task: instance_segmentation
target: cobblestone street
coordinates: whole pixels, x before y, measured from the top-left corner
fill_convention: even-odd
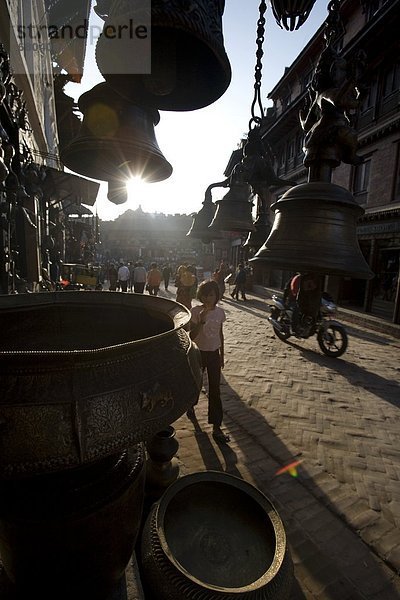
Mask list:
[[[269,323],[266,301],[258,296],[250,294],[247,302],[223,299],[222,306],[226,312],[225,337],[226,366],[223,372],[222,393],[224,405],[224,426],[231,439],[229,444],[216,444],[207,421],[207,396],[202,392],[196,411],[197,423],[183,416],[174,424],[180,445],[178,453],[182,475],[207,469],[226,471],[252,482],[273,502],[284,522],[295,567],[296,584],[291,599],[311,598],[344,600],[362,598],[382,600],[393,600],[400,597],[400,482],[399,416],[400,394],[400,343],[398,339],[352,324],[344,323],[349,333],[349,349],[340,359],[326,357],[321,353],[315,337],[305,341],[292,338],[287,343],[277,340]],[[286,473],[276,477],[276,470],[295,460],[301,460],[296,478]]]

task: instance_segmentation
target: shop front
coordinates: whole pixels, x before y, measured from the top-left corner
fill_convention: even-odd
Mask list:
[[[357,233],[361,247],[375,276],[371,281],[364,282],[363,307],[366,312],[392,321],[396,323],[400,323],[400,291],[399,269],[400,259],[400,206],[390,210],[378,211],[364,215],[357,226]]]

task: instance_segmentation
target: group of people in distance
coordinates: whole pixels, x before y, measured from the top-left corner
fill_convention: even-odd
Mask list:
[[[142,261],[140,260],[133,264],[121,262],[118,269],[112,263],[108,269],[109,291],[120,291],[124,292],[131,291],[135,293],[143,294],[147,290],[150,295],[157,296],[160,288],[161,282],[164,281],[165,290],[168,290],[170,279],[172,272],[169,264],[165,264],[160,271],[156,262],[152,262],[148,271],[144,266]]]

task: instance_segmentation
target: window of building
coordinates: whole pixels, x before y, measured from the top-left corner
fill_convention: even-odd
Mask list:
[[[362,163],[354,167],[353,180],[353,194],[357,197],[357,201],[361,204],[367,204],[367,196],[369,188],[370,169],[371,159],[367,159]]]
[[[286,156],[285,149],[283,146],[279,151],[279,155],[278,153],[279,159],[279,165],[280,167],[284,167],[286,160]]]
[[[291,90],[287,90],[281,98],[282,110],[284,110],[290,105],[291,101]]]
[[[377,75],[361,89],[360,102],[360,107],[357,122],[357,127],[361,128],[370,124],[377,117],[378,99],[378,77]]]
[[[303,91],[307,90],[310,85],[313,78],[314,72],[314,67],[305,73],[302,79],[302,89]]]
[[[303,134],[299,133],[296,137],[296,155],[299,156],[303,156],[304,153],[303,148],[303,144],[304,138]]]
[[[400,88],[400,63],[396,63],[389,68],[386,72],[384,76],[383,89],[383,94],[384,98],[399,90]]]
[[[397,161],[395,174],[394,185],[393,201],[395,202],[399,202],[400,200],[400,141],[397,145]]]
[[[367,20],[371,20],[380,10],[383,6],[389,2],[389,0],[367,0],[369,1],[364,0],[363,2],[365,11],[367,16]]]
[[[290,141],[288,145],[288,158],[289,160],[295,157],[295,141],[294,139]]]
[[[398,62],[388,67],[388,68],[383,74],[382,85],[381,108],[381,114],[384,115],[394,111],[398,109],[400,90],[400,63]]]
[[[366,89],[362,90],[360,100],[360,113],[364,114],[374,108],[376,104],[377,98],[377,92],[378,86],[377,77],[376,77],[366,85]]]
[[[334,43],[333,46],[334,50],[339,54],[343,49],[344,43],[344,32],[343,32]]]

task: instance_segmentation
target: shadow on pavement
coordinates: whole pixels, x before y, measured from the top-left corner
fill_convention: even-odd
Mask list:
[[[193,424],[195,431],[195,437],[202,459],[207,470],[211,470],[224,471],[235,476],[242,477],[236,466],[237,462],[237,458],[236,454],[231,448],[227,442],[215,440],[215,442],[219,448],[225,463],[224,466],[215,450],[214,446],[208,433],[202,430],[196,416],[188,418]],[[203,402],[207,402],[207,398],[203,398]]]
[[[369,371],[352,362],[347,361],[343,356],[338,359],[332,359],[309,349],[306,349],[295,343],[289,340],[289,344],[299,349],[305,358],[317,364],[331,369],[345,378],[352,384],[364,389],[372,393],[396,407],[400,407],[400,383],[395,380],[385,378],[375,373]]]
[[[299,580],[309,582],[310,590],[324,589],[325,593],[318,598],[350,598],[354,600],[371,597],[387,600],[397,597],[397,591],[391,581],[393,572],[381,562],[358,535],[339,517],[339,508],[335,512],[334,504],[314,480],[315,471],[323,472],[324,468],[317,469],[301,464],[298,468],[298,477],[290,477],[288,473],[276,477],[277,470],[298,458],[301,452],[296,455],[276,434],[258,410],[245,403],[223,377],[221,389],[224,406],[224,424],[229,433],[236,452],[221,448],[227,465],[234,465],[235,471],[226,470],[243,478],[236,464],[244,464],[255,484],[276,506],[284,522],[295,566],[295,575]],[[318,597],[313,595],[305,595],[296,581],[290,600]],[[197,441],[201,452],[201,445],[211,441],[203,437]],[[368,595],[375,589],[377,596]],[[327,478],[335,479],[324,473]],[[358,500],[355,494],[354,503]]]
[[[370,342],[382,345],[388,345],[390,344],[393,348],[393,344],[388,340],[388,337],[386,337],[370,330],[360,329],[353,326],[350,326],[346,323],[344,324],[349,335],[350,336],[356,337],[360,339],[364,339]],[[398,347],[400,348],[400,343]]]

